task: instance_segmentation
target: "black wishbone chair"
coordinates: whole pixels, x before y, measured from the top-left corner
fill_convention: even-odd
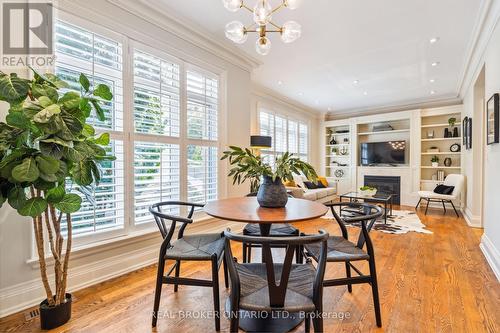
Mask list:
[[[323,332],[322,301],[323,281],[326,263],[328,233],[321,230],[319,234],[306,236],[284,237],[254,237],[232,233],[228,230],[224,232],[225,240],[225,255],[231,283],[230,302],[230,331],[238,333],[240,310],[256,311],[261,312],[286,311],[295,313],[300,312],[305,314],[306,331],[309,330],[311,316],[313,320],[315,332]],[[264,263],[238,263],[232,254],[230,241],[257,245],[262,248]],[[293,264],[292,260],[297,247],[311,244],[317,244],[319,249],[317,269],[313,266],[310,260],[303,264]],[[286,253],[283,263],[274,263],[271,250],[272,246],[286,244]]]
[[[187,225],[193,222],[192,217],[196,207],[202,207],[205,205],[200,204],[175,201],[156,203],[149,208],[154,217],[163,239],[160,249],[158,264],[157,279],[152,322],[152,326],[156,327],[157,320],[162,288],[162,284],[174,284],[174,292],[178,291],[178,285],[186,285],[212,287],[213,291],[215,326],[218,332],[220,329],[220,316],[219,283],[218,273],[221,263],[224,262],[224,275],[226,288],[228,288],[228,279],[225,258],[223,254],[224,248],[224,240],[223,233],[183,235]],[[180,273],[181,261],[210,261],[212,266],[212,280],[207,280],[178,277]],[[163,213],[162,209],[167,209],[173,206],[186,206],[190,207],[187,217],[176,216]],[[165,261],[168,260],[175,260],[175,264],[170,269],[164,276],[165,266]],[[172,237],[174,233],[177,221],[182,224],[178,231],[177,240],[172,241]],[[175,277],[169,276],[175,269]]]
[[[327,243],[327,262],[344,262],[346,270],[346,278],[325,279],[323,283],[324,287],[332,286],[347,285],[349,292],[352,292],[352,284],[369,283],[372,289],[376,322],[378,327],[382,326],[376,271],[374,249],[369,233],[377,219],[383,215],[382,207],[363,203],[355,203],[344,202],[336,203],[326,204],[331,210],[342,232],[342,236],[330,236]],[[348,240],[348,233],[345,223],[361,223],[361,230],[357,242],[353,243]],[[316,244],[309,244],[305,246],[306,256],[318,261],[321,250]],[[343,207],[347,205],[350,209],[357,208],[359,213],[353,217],[342,217],[335,211],[335,207]],[[368,261],[370,274],[365,275],[351,263],[354,261],[361,261],[364,260]],[[351,276],[351,267],[358,275],[359,276]],[[366,243],[366,253],[363,249]]]

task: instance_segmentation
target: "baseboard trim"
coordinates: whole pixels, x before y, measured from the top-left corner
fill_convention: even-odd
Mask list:
[[[481,217],[476,215],[473,215],[469,208],[467,206],[466,208],[462,208],[461,210],[465,220],[468,225],[468,226],[476,228],[482,228],[482,224]]]
[[[500,254],[498,250],[487,236],[484,233],[481,239],[480,248],[488,263],[496,276],[498,281],[500,281]]]
[[[150,246],[111,257],[103,260],[80,266],[70,270],[68,277],[69,292],[73,292],[105,281],[125,274],[147,266],[156,262],[158,253],[158,245],[156,244]],[[38,278],[8,287],[0,290],[0,318],[39,304],[46,297],[44,291],[40,278]],[[54,278],[49,274],[49,282]]]

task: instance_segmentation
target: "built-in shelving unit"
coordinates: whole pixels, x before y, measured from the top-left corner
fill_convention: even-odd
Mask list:
[[[326,140],[324,156],[325,176],[338,183],[338,191],[343,192],[350,186],[351,176],[351,133],[351,129],[349,124],[343,124],[341,123],[337,125],[325,126],[324,131],[325,129]]]
[[[421,135],[420,139],[421,143],[420,174],[420,188],[423,190],[431,190],[443,181],[438,179],[438,172],[443,171],[444,177],[452,173],[461,173],[461,160],[462,152],[451,152],[451,146],[455,144],[461,145],[461,113],[453,109],[444,109],[439,111],[424,113],[421,114]],[[431,159],[435,156],[439,159],[439,163],[438,167],[432,167]],[[455,118],[454,126],[450,126],[449,119]],[[445,136],[445,131],[449,132],[452,137]],[[452,163],[448,166],[444,165],[446,160]]]

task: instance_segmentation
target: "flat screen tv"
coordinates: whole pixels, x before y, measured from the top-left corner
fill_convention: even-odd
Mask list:
[[[360,150],[360,157],[361,165],[365,166],[385,164],[393,165],[394,164],[405,164],[405,159],[406,141],[390,141],[388,142],[379,142],[361,143]]]

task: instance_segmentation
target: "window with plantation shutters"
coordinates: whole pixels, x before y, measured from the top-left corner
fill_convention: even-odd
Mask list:
[[[199,146],[189,145],[187,148],[188,162],[188,189],[187,198],[189,202],[204,203],[208,201],[217,199],[217,165],[218,159],[216,147]]]
[[[76,90],[79,86],[78,82],[80,73],[85,73],[93,86],[101,83],[109,85],[113,94],[113,100],[104,102],[103,109],[107,118],[102,122],[93,117],[91,122],[95,127],[110,130],[123,131],[123,59],[121,43],[64,21],[58,20],[55,25],[55,73],[64,80],[69,83],[70,87]]]
[[[78,91],[80,73],[86,74],[91,83],[91,88],[102,83],[110,86],[114,99],[104,103],[105,121],[98,121],[93,115],[89,120],[98,133],[106,132],[110,134],[110,144],[105,149],[117,159],[102,162],[102,179],[98,185],[82,188],[74,184],[67,183],[67,191],[82,196],[82,209],[72,215],[74,242],[76,246],[150,230],[155,232],[154,220],[148,209],[152,204],[164,201],[189,201],[203,203],[217,198],[219,189],[218,179],[219,113],[219,76],[202,68],[194,66],[172,56],[165,52],[132,40],[123,35],[61,12],[54,27],[55,54],[56,58],[54,73],[70,84],[68,90]],[[165,213],[176,214],[185,213],[183,208],[175,208]],[[66,220],[62,216],[62,229],[66,232]]]
[[[126,166],[124,165],[123,100],[123,52],[122,43],[114,39],[62,20],[57,20],[55,24],[54,38],[55,42],[55,74],[70,84],[69,90],[79,90],[79,79],[80,73],[84,73],[89,79],[92,87],[102,83],[109,86],[113,94],[113,100],[101,103],[106,119],[102,121],[97,120],[93,112],[89,122],[99,131],[109,132],[112,140],[106,150],[117,157],[115,161],[101,161],[102,175],[100,183],[91,187],[81,188],[75,184],[66,184],[67,192],[76,193],[82,197],[82,209],[72,215],[73,234],[77,236],[89,235],[109,231],[123,233],[125,226],[125,178]],[[62,218],[62,231],[66,230],[65,216]]]
[[[216,141],[218,137],[217,118],[218,120],[218,80],[196,71],[188,70],[186,79],[187,97],[187,134],[189,139],[199,139]]]
[[[178,145],[146,142],[134,142],[134,205],[135,223],[151,222],[153,219],[149,211],[149,206],[158,202],[173,200],[179,200],[180,196],[180,153]],[[174,214],[174,211],[169,212]]]
[[[156,134],[177,137],[180,135],[180,72],[179,65],[162,59],[138,50],[134,50],[134,119],[135,131],[139,133]]]
[[[67,192],[76,193],[82,197],[82,206],[80,211],[72,214],[72,231],[74,235],[79,235],[114,229],[119,229],[123,228],[125,219],[124,212],[124,198],[125,194],[124,181],[124,169],[125,167],[123,162],[124,146],[122,141],[113,140],[106,149],[107,153],[116,156],[116,161],[101,161],[101,167],[102,173],[100,183],[95,186],[84,189],[80,188],[75,184],[67,184]],[[66,232],[66,216],[63,214],[62,225],[62,230]]]
[[[261,155],[264,161],[273,165],[275,158],[281,155],[285,152],[289,152],[294,154],[306,162],[308,158],[308,126],[304,123],[291,119],[289,119],[285,116],[277,115],[268,111],[262,110],[259,113],[259,129],[261,135],[270,136],[272,137],[272,147],[269,149],[265,149],[261,150]]]

